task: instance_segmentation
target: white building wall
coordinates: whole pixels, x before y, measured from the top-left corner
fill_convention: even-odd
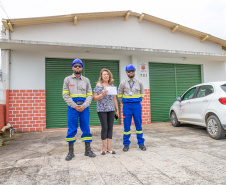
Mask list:
[[[189,51],[198,52],[219,53],[223,54],[224,52],[221,46],[212,42],[206,41],[203,43],[200,42],[200,38],[197,38],[187,34],[177,31],[172,34],[170,29],[164,26],[159,25],[159,24],[143,20],[140,24],[137,18],[132,16],[125,22],[123,17],[102,19],[86,20],[78,21],[77,26],[73,26],[73,22],[69,22],[48,24],[33,25],[27,26],[15,27],[15,32],[12,33],[12,39],[21,40],[29,40],[38,41],[55,42],[98,45],[118,46],[131,47],[144,48],[161,49],[172,50]]]
[[[202,81],[204,82],[221,81],[225,81],[226,79],[226,62],[215,62],[203,60],[194,60],[190,59],[185,61],[181,61],[181,59],[175,58],[167,58],[169,59],[163,58],[155,58],[155,57],[148,59],[143,57],[138,59],[138,68],[141,63],[145,63],[147,67],[147,77],[140,77],[140,74],[139,76],[140,80],[144,83],[146,88],[149,88],[149,69],[148,63],[150,62],[169,63],[186,64],[201,65],[202,71]],[[139,70],[139,75],[140,73],[140,68]]]
[[[125,71],[126,65],[130,64],[134,64],[137,70],[136,73],[136,77],[143,82],[145,89],[149,89],[149,79],[148,62],[178,63],[189,64],[195,64],[202,65],[203,73],[203,82],[216,81],[226,80],[226,62],[215,62],[203,60],[195,60],[189,59],[185,61],[180,61],[182,60],[177,58],[143,57],[135,56],[109,55],[91,54],[69,53],[42,52],[41,52],[11,51],[10,78],[10,89],[13,90],[36,89],[45,89],[45,58],[68,58],[72,59],[77,58],[107,60],[120,60],[120,80],[127,78]],[[140,64],[145,62],[147,71],[141,73]],[[147,74],[141,76],[140,74]],[[63,78],[62,83],[63,85]]]
[[[126,78],[125,67],[130,61],[130,57],[128,56],[124,56],[104,55],[92,54],[66,53],[36,52],[18,51],[14,51],[11,53],[10,76],[10,89],[12,90],[17,89],[21,90],[28,89],[45,89],[45,58],[66,58],[70,59],[79,58],[88,59],[111,60],[116,60],[120,61],[120,79]],[[62,80],[62,85],[63,83],[63,78]],[[71,66],[67,67],[71,68]]]
[[[206,65],[203,65],[204,76],[204,80],[205,82],[216,81],[226,81],[226,62],[210,62],[206,63]]]

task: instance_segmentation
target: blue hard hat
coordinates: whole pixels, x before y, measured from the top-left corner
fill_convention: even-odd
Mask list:
[[[71,66],[74,67],[72,66],[76,63],[80,63],[82,66],[83,69],[83,64],[82,60],[81,60],[77,58],[78,59],[74,59]]]
[[[133,70],[136,71],[136,68],[131,64],[130,64],[126,66],[126,70],[125,71],[129,70]]]

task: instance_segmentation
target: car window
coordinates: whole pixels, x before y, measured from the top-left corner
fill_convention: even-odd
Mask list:
[[[226,92],[226,84],[222,85],[221,84],[221,88]]]
[[[214,91],[214,90],[213,86],[209,85],[203,85],[205,86],[201,86],[198,91],[196,97],[198,98],[207,96],[213,93]]]
[[[191,89],[185,93],[182,99],[183,100],[192,99],[196,90],[196,88],[193,88]]]

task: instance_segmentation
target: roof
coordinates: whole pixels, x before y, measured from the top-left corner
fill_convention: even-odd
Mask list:
[[[216,43],[221,45],[224,50],[226,47],[226,40],[221,39],[213,36],[209,34],[192,29],[173,22],[167,21],[163,19],[158,18],[145,13],[140,14],[129,10],[130,11],[122,11],[108,12],[86,13],[73,14],[65,15],[54,16],[42,17],[31,18],[11,19],[2,19],[2,21],[4,28],[13,32],[14,30],[13,28],[18,26],[22,26],[38,24],[56,23],[63,22],[73,22],[75,27],[76,26],[78,21],[80,21],[88,19],[109,18],[119,17],[123,17],[126,22],[130,16],[134,16],[138,18],[138,23],[141,23],[143,19],[144,20],[151,22],[153,22],[167,27],[170,28],[172,33],[176,31],[184,32],[184,33],[192,35],[200,38],[200,42],[204,42],[206,40]]]

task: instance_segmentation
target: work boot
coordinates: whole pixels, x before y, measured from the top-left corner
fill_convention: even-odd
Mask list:
[[[69,161],[70,160],[74,157],[74,147],[73,149],[74,143],[69,143],[69,152],[65,159],[65,160]]]
[[[86,142],[85,143],[85,154],[83,155],[91,157],[96,157],[96,156],[92,151],[90,145],[90,143]]]
[[[123,151],[126,152],[129,150],[129,145],[124,145]]]
[[[146,147],[144,145],[140,145],[139,147],[142,151],[146,151]]]

